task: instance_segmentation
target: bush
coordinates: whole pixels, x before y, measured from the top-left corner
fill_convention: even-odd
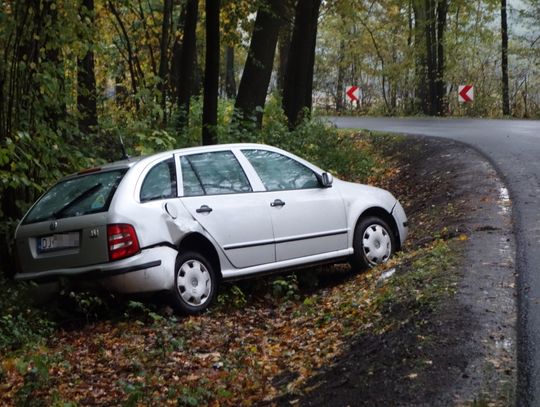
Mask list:
[[[262,129],[257,129],[254,118],[250,121],[241,121],[235,116],[233,102],[226,100],[220,100],[218,111],[218,142],[223,144],[230,143],[247,142],[271,145],[291,152],[313,163],[339,177],[348,179],[353,178],[362,180],[366,178],[373,164],[369,154],[358,147],[352,137],[337,130],[334,126],[320,118],[307,118],[293,131],[289,131],[286,118],[281,107],[281,99],[276,96],[271,96],[266,104],[264,111]],[[191,103],[189,127],[184,134],[177,134],[176,138],[178,147],[186,147],[200,145],[202,101],[200,98],[194,98]]]
[[[19,348],[27,344],[38,342],[49,335],[52,331],[54,324],[46,313],[30,305],[28,301],[29,296],[28,292],[31,287],[25,284],[13,284],[0,276],[0,289],[3,293],[0,297],[0,352]]]

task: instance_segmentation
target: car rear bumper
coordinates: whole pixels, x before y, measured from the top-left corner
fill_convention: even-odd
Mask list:
[[[17,273],[14,278],[20,281],[33,281],[39,283],[43,283],[65,279],[81,282],[95,281],[109,290],[124,293],[133,293],[166,290],[172,289],[174,282],[174,268],[177,251],[171,247],[159,246],[143,250],[138,254],[123,260],[82,267],[59,269],[30,273]]]

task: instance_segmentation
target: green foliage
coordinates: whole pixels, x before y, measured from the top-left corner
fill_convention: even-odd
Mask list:
[[[69,291],[67,295],[73,306],[69,311],[75,314],[83,315],[86,319],[88,321],[96,318],[105,311],[109,310],[107,304],[102,297],[92,292],[86,291]]]
[[[233,118],[234,109],[231,101],[221,100],[219,104],[218,140],[221,144],[244,142],[267,144],[287,150],[315,164],[339,177],[350,179],[365,180],[374,164],[369,154],[356,146],[355,140],[345,133],[337,131],[330,123],[318,118],[307,118],[292,132],[288,130],[287,121],[281,106],[281,99],[273,94],[265,105],[262,129],[257,129],[254,120],[241,123]],[[200,98],[194,98],[191,103],[190,120],[190,126],[185,133],[177,135],[177,146],[184,147],[200,145],[201,124],[200,120],[202,109],[202,102]]]
[[[201,405],[211,398],[212,394],[203,386],[193,387],[184,387],[181,391],[181,395],[178,399],[178,405],[181,406],[193,406],[193,407]]]
[[[141,132],[135,133],[134,136],[137,142],[134,148],[138,155],[149,155],[158,152],[173,149],[176,140],[165,130],[152,130],[145,133]]]
[[[23,377],[23,384],[18,390],[16,394],[16,402],[18,406],[31,407],[37,407],[50,405],[44,398],[38,394],[40,391],[48,389],[50,379],[49,370],[53,363],[57,363],[59,358],[45,354],[36,353],[30,356],[28,360],[20,360],[17,367],[20,373]]]
[[[298,281],[297,275],[293,273],[288,275],[284,277],[279,277],[274,279],[271,283],[272,293],[274,298],[285,301],[296,301],[300,299]]]
[[[239,286],[235,285],[231,285],[229,286],[225,286],[222,292],[218,296],[217,300],[218,304],[222,307],[233,307],[237,309],[241,309],[246,305],[247,301],[246,297],[243,291]]]
[[[148,306],[138,301],[132,300],[128,302],[126,311],[124,316],[129,319],[141,319],[141,316],[144,321],[150,321],[151,323],[155,323],[164,322],[165,318],[153,310]]]
[[[0,352],[13,349],[17,349],[25,345],[39,342],[53,331],[54,324],[50,320],[46,313],[28,304],[31,297],[31,286],[22,284],[16,286],[12,283],[7,281],[0,274],[0,289],[3,293],[0,297]]]
[[[385,314],[399,315],[399,309],[405,309],[417,313],[436,309],[437,305],[445,298],[452,294],[454,275],[448,272],[453,266],[456,260],[454,252],[446,241],[438,240],[432,246],[413,253],[414,257],[411,267],[407,273],[400,273],[398,269],[395,275],[379,288],[375,301],[376,306]]]

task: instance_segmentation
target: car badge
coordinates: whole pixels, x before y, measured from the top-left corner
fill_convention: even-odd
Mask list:
[[[52,221],[49,227],[50,230],[52,231],[56,230],[58,226],[58,222],[57,221],[53,221],[53,223]]]

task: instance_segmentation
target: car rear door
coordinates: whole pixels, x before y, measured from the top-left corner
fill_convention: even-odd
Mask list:
[[[339,193],[334,188],[323,188],[314,172],[309,168],[292,158],[276,152],[262,149],[246,149],[242,151],[259,176],[267,191],[260,194],[264,198],[266,205],[270,208],[276,248],[276,261],[281,261],[326,253],[346,249],[348,244],[348,233],[344,203]]]
[[[232,150],[225,150],[204,153],[184,154],[179,156],[182,180],[181,201],[190,213],[215,240],[235,267],[242,268],[274,262],[275,258],[272,223],[270,217],[270,208],[259,193],[255,193],[243,169]]]

